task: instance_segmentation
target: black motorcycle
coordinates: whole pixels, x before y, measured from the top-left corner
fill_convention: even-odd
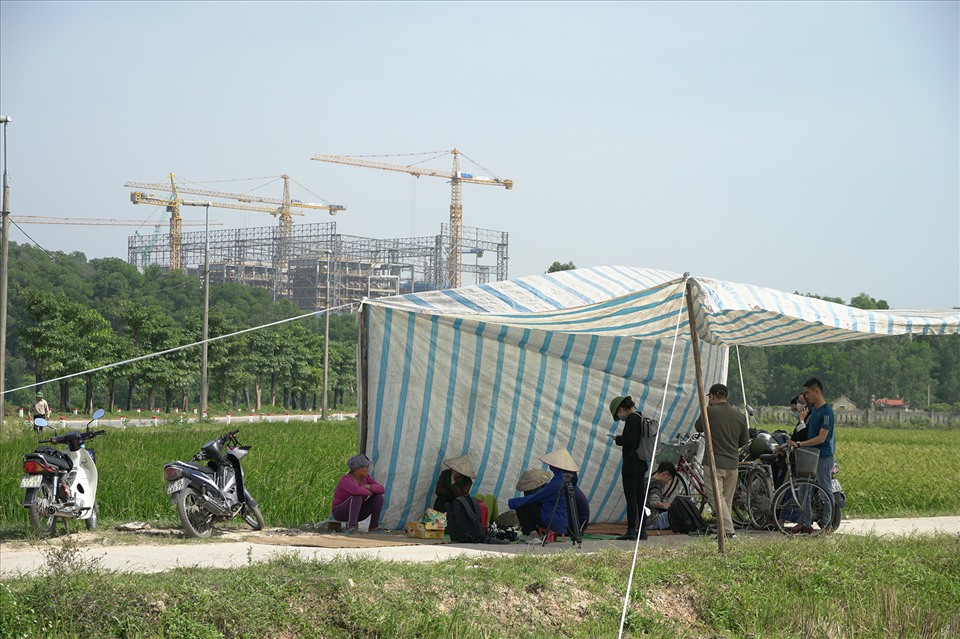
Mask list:
[[[266,525],[256,501],[245,487],[244,476],[240,461],[250,450],[250,446],[242,446],[236,437],[238,428],[204,444],[190,462],[174,461],[164,466],[164,478],[168,481],[167,492],[171,497],[171,502],[176,508],[186,534],[191,537],[204,538],[211,536],[214,523],[231,519],[239,514],[253,530],[261,530]],[[193,463],[204,461],[205,465]]]

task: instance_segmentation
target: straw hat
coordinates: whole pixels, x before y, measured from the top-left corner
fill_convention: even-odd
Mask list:
[[[449,468],[463,475],[472,479],[476,479],[476,472],[473,467],[472,463],[467,455],[463,455],[449,459],[443,461],[443,464]]]
[[[535,490],[546,484],[554,476],[550,471],[531,468],[525,471],[521,476],[516,486],[516,490],[524,492]]]
[[[539,457],[540,461],[548,465],[558,469],[570,472],[579,472],[580,468],[566,449],[558,449],[548,454]]]

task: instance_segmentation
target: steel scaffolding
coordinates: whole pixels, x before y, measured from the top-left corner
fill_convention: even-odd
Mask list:
[[[275,299],[290,298],[304,311],[325,309],[329,282],[331,308],[355,304],[365,299],[441,288],[449,270],[445,262],[450,240],[449,224],[441,224],[441,235],[407,238],[379,239],[337,234],[335,222],[294,225],[291,237],[285,240],[276,226],[210,231],[210,278],[212,283],[237,282],[270,290]],[[508,276],[508,232],[462,226],[461,269],[465,284],[505,280]],[[142,270],[148,266],[171,268],[170,237],[157,233],[150,236],[135,235],[128,238],[128,262]],[[204,232],[183,233],[181,244],[181,264],[190,273],[201,275],[204,258]]]

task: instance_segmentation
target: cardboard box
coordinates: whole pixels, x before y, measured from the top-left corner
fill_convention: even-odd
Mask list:
[[[424,524],[417,522],[407,522],[406,527],[406,534],[409,538],[428,539],[439,539],[444,537],[444,528],[428,528],[424,526]]]

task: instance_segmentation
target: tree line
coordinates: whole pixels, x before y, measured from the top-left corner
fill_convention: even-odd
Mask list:
[[[87,259],[83,253],[50,253],[32,246],[10,243],[7,388],[14,388],[197,342],[202,338],[202,280],[193,276],[149,266],[143,273],[119,258]],[[322,392],[324,321],[322,316],[299,319],[208,344],[209,405],[227,408],[235,406],[259,410],[265,405],[297,410],[316,410]],[[76,407],[87,413],[96,405],[113,409],[186,410],[199,404],[200,350],[198,346],[61,381],[44,389],[49,404],[60,413]],[[208,333],[211,338],[304,314],[289,300],[274,301],[270,292],[236,283],[211,285]],[[330,321],[328,407],[355,401],[357,323],[353,315],[332,315]],[[31,388],[6,397],[10,407],[30,405],[35,392]]]

